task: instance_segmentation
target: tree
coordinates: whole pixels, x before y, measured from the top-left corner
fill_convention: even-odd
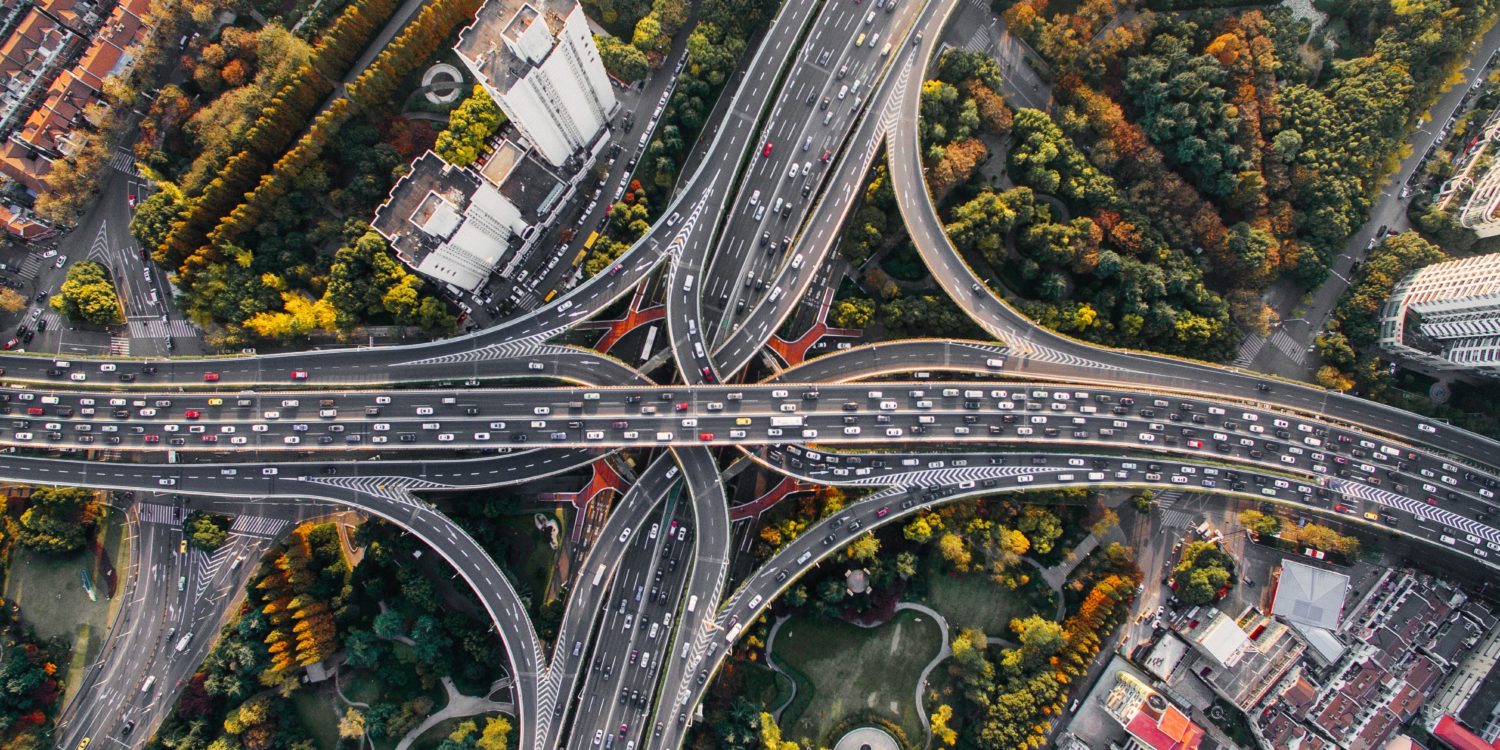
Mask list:
[[[1314,379],[1317,384],[1329,390],[1343,392],[1349,391],[1355,386],[1352,377],[1331,365],[1323,365],[1315,374]]]
[[[211,514],[201,511],[192,511],[184,521],[184,532],[190,545],[209,553],[216,551],[228,541],[228,530],[230,523],[227,517]]]
[[[476,750],[508,750],[508,740],[512,727],[508,719],[502,716],[488,718],[480,737],[475,744]]]
[[[1268,537],[1276,535],[1280,528],[1280,521],[1274,516],[1265,514],[1253,509],[1248,509],[1238,513],[1238,519],[1242,525],[1254,535],[1258,537]]]
[[[450,113],[448,126],[437,137],[434,150],[443,160],[455,166],[466,166],[477,161],[489,139],[505,120],[505,116],[482,85],[476,84],[470,95]]]
[[[854,540],[846,547],[846,553],[849,558],[863,562],[871,562],[875,559],[880,547],[879,540],[871,533],[865,533]]]
[[[43,552],[69,552],[81,548],[92,530],[97,512],[92,491],[82,488],[58,487],[37,487],[32,491],[27,508],[21,515],[16,531],[16,539],[23,546]]]
[[[1176,587],[1177,595],[1190,604],[1207,605],[1217,600],[1220,590],[1228,585],[1232,577],[1233,560],[1215,545],[1200,541],[1187,543],[1182,549],[1180,561],[1173,571],[1172,580]]]
[[[862,328],[870,322],[875,312],[875,303],[868,298],[856,297],[839,300],[833,308],[832,321],[837,328]]]
[[[944,559],[960,572],[968,571],[972,558],[967,542],[959,535],[952,533],[945,533],[939,540],[939,549]]]
[[[800,750],[799,745],[794,742],[783,740],[781,736],[781,731],[774,718],[768,713],[762,712],[759,717],[760,738],[762,750]]]
[[[1107,509],[1095,523],[1091,527],[1091,533],[1096,537],[1101,538],[1108,534],[1111,529],[1118,527],[1119,521],[1118,515],[1112,510]]]
[[[29,304],[29,300],[18,292],[8,287],[0,288],[0,311],[10,314],[18,313],[27,308]]]
[[[84,260],[74,263],[69,269],[67,276],[60,288],[60,294],[52,298],[51,304],[54,309],[71,319],[98,325],[118,323],[123,321],[120,303],[114,287],[104,266],[96,262]]]
[[[612,36],[595,35],[594,39],[598,48],[601,62],[609,74],[627,83],[634,83],[646,77],[650,71],[650,64],[644,52],[631,44],[627,44]]]
[[[957,732],[948,726],[953,714],[953,708],[947,704],[940,704],[933,712],[930,718],[930,733],[943,744],[950,747],[956,746]]]
[[[339,722],[338,727],[339,737],[351,739],[363,738],[365,729],[365,718],[362,712],[352,706],[347,708],[345,713]]]
[[[1154,499],[1154,493],[1149,490],[1142,490],[1130,496],[1132,504],[1139,513],[1149,513]]]

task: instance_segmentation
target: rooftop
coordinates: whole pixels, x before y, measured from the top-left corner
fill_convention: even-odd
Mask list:
[[[510,141],[504,141],[481,169],[481,173],[488,181],[497,186],[499,191],[520,213],[523,221],[529,225],[536,225],[566,190],[567,184],[549,166],[535,157],[534,152],[526,151]]]
[[[545,24],[545,31],[553,37],[557,36],[567,15],[577,7],[576,0],[489,0],[477,12],[473,23],[462,31],[454,48],[457,53],[471,62],[496,90],[505,93],[533,66],[543,60],[546,54],[540,54],[540,34],[527,34],[534,29],[539,33],[543,27],[534,27],[539,20]],[[537,40],[537,45],[526,58],[515,51],[521,47],[523,41]]]
[[[1313,566],[1288,558],[1283,561],[1271,613],[1296,623],[1328,629],[1336,629],[1339,624],[1346,594],[1349,588],[1349,579],[1347,575]]]
[[[1492,743],[1487,742],[1462,725],[1450,715],[1444,715],[1433,729],[1432,735],[1447,745],[1458,750],[1500,750],[1500,742]]]
[[[1190,626],[1185,632],[1187,640],[1222,666],[1233,667],[1251,646],[1249,637],[1233,619],[1216,609],[1208,608],[1195,626]]]
[[[388,200],[377,209],[371,226],[389,240],[406,262],[415,265],[425,253],[434,250],[456,230],[469,197],[478,189],[479,182],[471,171],[451,167],[433,152],[426,152],[412,163],[410,172],[393,187]]]

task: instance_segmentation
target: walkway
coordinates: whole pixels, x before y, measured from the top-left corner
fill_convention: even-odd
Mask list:
[[[914,699],[920,721],[926,735],[924,747],[931,745],[930,721],[925,708],[924,694],[928,681],[928,676],[937,665],[951,656],[949,629],[945,618],[936,611],[925,605],[909,602],[903,602],[896,605],[896,611],[912,610],[932,617],[939,626],[941,634],[941,645],[939,653],[923,668],[915,688]]]
[[[440,710],[430,715],[419,725],[405,734],[397,744],[395,750],[407,750],[414,741],[430,728],[449,718],[457,718],[492,712],[502,712],[515,715],[514,704],[490,700],[487,696],[509,685],[510,678],[504,678],[491,685],[489,692],[486,696],[469,696],[459,693],[449,677],[443,676],[441,681],[448,698],[446,705]]]
[[[814,486],[803,483],[790,476],[783,476],[778,484],[759,497],[749,502],[734,506],[729,509],[729,516],[732,521],[737,521],[755,518],[765,511],[773,507],[790,494],[814,490]]]
[[[664,319],[666,315],[666,305],[658,305],[642,309],[645,291],[651,285],[642,283],[637,289],[629,305],[627,314],[623,319],[612,321],[600,321],[608,326],[605,334],[595,343],[593,348],[602,353],[608,353],[612,347],[633,330],[642,325]]]

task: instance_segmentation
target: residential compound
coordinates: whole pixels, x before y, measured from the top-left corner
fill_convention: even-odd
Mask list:
[[[418,158],[376,213],[372,226],[395,246],[399,257],[414,270],[447,286],[454,292],[479,290],[496,270],[506,279],[525,258],[542,232],[609,141],[607,124],[618,106],[581,7],[573,0],[547,0],[536,4],[519,0],[492,0],[479,9],[474,22],[462,32],[455,50],[508,117],[519,138],[503,139],[472,168],[449,165],[431,151]]]
[[[1500,254],[1489,254],[1435,264],[1414,272],[1398,283],[1382,309],[1380,324],[1382,349],[1392,354],[1440,370],[1459,370],[1500,378]]]
[[[7,3],[0,24],[0,139],[0,172],[37,194],[45,190],[53,161],[75,154],[91,135],[87,120],[89,104],[103,101],[104,81],[125,71],[135,62],[132,50],[143,28],[142,17],[147,11],[150,0],[38,0],[34,2]],[[46,229],[24,217],[16,207],[0,207],[0,218],[12,233],[31,238]]]
[[[1287,559],[1279,575],[1272,615],[1250,608],[1235,617],[1210,607],[1192,608],[1172,623],[1172,633],[1158,641],[1145,657],[1143,665],[1163,693],[1177,703],[1205,709],[1216,698],[1243,710],[1261,747],[1278,750],[1373,750],[1404,736],[1403,726],[1415,722],[1432,731],[1441,723],[1450,734],[1470,733],[1492,743],[1500,730],[1496,707],[1500,678],[1494,667],[1500,647],[1495,615],[1450,584],[1413,570],[1387,570],[1359,601],[1349,601],[1348,579],[1339,573]]]
[[[605,126],[619,107],[582,8],[576,0],[492,0],[479,9],[475,22],[461,33],[455,51],[531,145],[553,166],[574,172],[604,145]]]

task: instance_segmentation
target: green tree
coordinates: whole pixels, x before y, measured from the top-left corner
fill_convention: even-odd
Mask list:
[[[1197,541],[1184,545],[1178,565],[1174,568],[1172,577],[1178,596],[1190,604],[1207,605],[1216,600],[1220,590],[1227,586],[1232,578],[1233,560],[1215,545],[1207,542]]]
[[[16,539],[23,547],[46,552],[68,552],[82,548],[95,523],[96,511],[93,492],[83,488],[59,487],[35,487],[16,527]]]
[[[503,113],[482,85],[476,84],[469,97],[451,111],[447,127],[438,135],[434,150],[445,161],[455,166],[466,166],[477,161],[490,137],[506,121]]]
[[[228,530],[230,522],[227,517],[194,510],[184,521],[184,532],[190,545],[209,553],[216,551],[228,541]]]
[[[123,321],[119,299],[104,267],[95,261],[80,261],[72,264],[60,289],[60,294],[52,298],[51,305],[58,312],[72,319],[98,325],[118,323]]]
[[[601,62],[609,74],[627,83],[634,83],[645,78],[650,73],[650,64],[645,54],[633,45],[627,44],[612,36],[595,35],[595,41],[599,51]]]

